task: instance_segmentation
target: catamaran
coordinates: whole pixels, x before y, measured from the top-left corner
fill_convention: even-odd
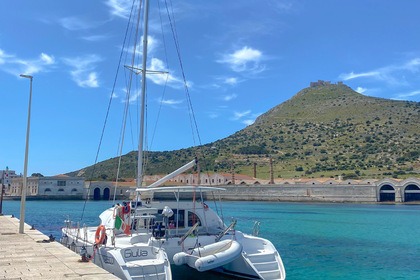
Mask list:
[[[164,185],[167,181],[197,165],[197,160],[195,159],[147,187],[143,186],[143,150],[146,78],[147,70],[140,70],[142,78],[140,120],[140,130],[137,171],[137,186],[133,195],[133,200],[115,204],[100,214],[100,225],[91,227],[75,225],[67,219],[66,225],[62,230],[63,236],[61,240],[62,244],[79,253],[84,261],[91,261],[122,279],[151,279],[168,280],[172,279],[171,265],[184,265],[201,272],[212,270],[237,277],[251,279],[285,279],[286,275],[282,260],[278,251],[270,241],[258,236],[258,223],[253,234],[246,234],[236,229],[236,220],[231,221],[229,225],[225,224],[221,206],[215,200],[215,210],[208,205],[209,198],[223,192],[223,188],[206,186],[168,186]],[[148,20],[149,0],[144,0],[144,14],[142,69],[146,69],[147,56]],[[129,68],[139,70],[134,65],[135,58]]]

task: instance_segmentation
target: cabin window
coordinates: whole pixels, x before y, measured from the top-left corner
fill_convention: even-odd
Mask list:
[[[170,223],[171,224],[176,228],[177,224],[176,223],[178,220],[178,228],[184,228],[185,226],[185,210],[181,210],[173,209],[172,210],[174,214],[170,217],[169,218],[167,222],[168,222],[168,228]],[[162,212],[162,210],[158,210],[158,213],[161,214]]]
[[[198,222],[199,222],[199,225],[201,225],[201,222],[199,218],[195,213],[188,211],[188,226],[191,227]]]

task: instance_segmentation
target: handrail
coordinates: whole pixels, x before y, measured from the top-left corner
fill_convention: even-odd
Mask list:
[[[254,236],[258,236],[259,234],[260,227],[260,223],[259,221],[255,221],[254,224],[253,228],[253,232],[252,235]]]
[[[178,242],[178,245],[181,245],[188,236],[198,227],[199,223],[198,221],[195,225],[190,228]]]
[[[220,241],[221,238],[229,231],[234,228],[237,222],[237,220],[233,220],[231,224],[217,236],[215,240],[216,242]]]

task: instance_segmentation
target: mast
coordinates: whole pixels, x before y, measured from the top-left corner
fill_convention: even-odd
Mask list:
[[[148,40],[147,42],[148,34],[148,22],[149,4],[149,0],[145,0],[144,13],[144,18],[143,41],[142,66],[142,80],[141,93],[140,116],[140,128],[139,135],[138,156],[137,179],[136,184],[137,188],[141,187],[143,178],[143,156],[144,134],[144,129],[145,107],[146,81],[146,70],[147,54]]]

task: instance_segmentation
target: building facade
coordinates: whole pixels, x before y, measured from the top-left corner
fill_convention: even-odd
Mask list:
[[[17,176],[15,172],[16,171],[10,170],[7,166],[5,170],[0,170],[0,186],[3,187],[4,191],[7,192],[11,187],[11,182],[12,178],[17,177]]]
[[[84,178],[76,177],[71,177],[64,175],[57,175],[59,176],[37,177],[27,177],[27,186],[26,195],[28,199],[82,199],[84,195]],[[10,188],[6,191],[6,195],[14,197],[15,196],[21,196],[23,185],[23,176],[15,176],[11,181]]]

